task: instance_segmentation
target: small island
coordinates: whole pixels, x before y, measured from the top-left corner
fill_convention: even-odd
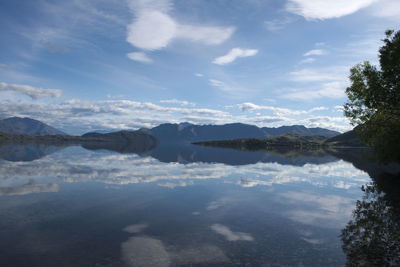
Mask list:
[[[323,136],[315,135],[288,134],[284,134],[276,136],[272,136],[267,138],[250,138],[227,140],[220,140],[199,142],[195,142],[192,144],[199,145],[235,149],[252,151],[284,149],[309,150],[314,150],[332,148],[348,148],[365,147],[365,146],[356,135],[354,132],[351,131],[331,138],[327,138]]]

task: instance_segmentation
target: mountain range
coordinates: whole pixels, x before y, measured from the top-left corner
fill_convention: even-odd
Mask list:
[[[252,125],[240,123],[235,123],[220,125],[196,125],[188,123],[173,124],[169,123],[165,123],[150,129],[140,129],[140,131],[147,133],[157,138],[161,142],[177,142],[182,141],[195,142],[204,141],[227,140],[243,138],[263,138],[285,134],[317,135],[329,138],[339,135],[341,133],[323,128],[308,128],[302,125],[284,126],[275,128],[263,127],[262,128]]]
[[[137,131],[149,134],[155,137],[161,142],[174,142],[183,141],[192,142],[218,140],[225,140],[243,138],[263,138],[285,134],[318,135],[330,138],[338,135],[341,133],[323,128],[308,128],[302,125],[284,126],[275,128],[263,127],[262,128],[252,125],[240,123],[235,123],[220,125],[196,125],[189,123],[183,123],[177,124],[165,123],[150,129],[143,128]],[[31,135],[67,135],[67,134],[35,119],[14,117],[9,119],[0,120],[0,132],[13,135],[18,135],[22,134]],[[94,133],[87,133],[82,136],[86,136]]]

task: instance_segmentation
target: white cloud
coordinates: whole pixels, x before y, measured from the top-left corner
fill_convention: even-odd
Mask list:
[[[157,50],[162,49],[169,45],[174,39],[180,39],[202,43],[208,45],[218,45],[230,38],[236,28],[232,27],[205,26],[182,24],[176,21],[172,16],[168,14],[172,6],[169,1],[151,0],[153,1],[130,1],[130,7],[135,14],[135,18],[133,22],[127,26],[127,41],[134,46],[144,50]]]
[[[303,54],[303,56],[317,56],[326,54],[326,51],[321,49],[315,49],[311,50]]]
[[[179,38],[186,39],[190,41],[202,43],[208,45],[217,45],[222,43],[228,39],[234,33],[235,29],[234,27],[223,27],[209,26],[179,25],[176,37]]]
[[[219,57],[217,57],[213,62],[214,64],[223,65],[228,64],[234,61],[238,58],[248,57],[256,55],[258,52],[258,50],[256,49],[250,49],[232,48],[226,55]]]
[[[291,72],[288,74],[291,76],[291,80],[299,82],[306,82],[327,81],[335,81],[344,79],[343,73],[341,72],[339,73],[340,70],[338,68],[335,72],[330,69],[319,69],[305,68],[300,70]]]
[[[204,74],[200,73],[195,73],[195,76],[198,77],[204,77]]]
[[[300,61],[300,64],[305,64],[314,62],[316,59],[314,58],[307,58],[305,59]]]
[[[152,59],[148,57],[145,53],[141,52],[132,52],[127,54],[127,57],[135,61],[141,62],[144,63],[152,63],[153,61]]]
[[[320,20],[326,19],[337,18],[357,12],[357,11],[370,5],[377,0],[289,0],[286,6],[286,10],[295,14],[302,16],[307,19],[322,19]]]
[[[220,88],[225,91],[229,91],[229,87],[227,87],[227,86],[224,82],[214,79],[210,79],[209,81],[211,86],[217,87]]]
[[[13,84],[9,84],[2,82],[0,82],[0,91],[13,91],[21,93],[26,95],[32,98],[33,99],[37,99],[47,97],[60,97],[62,93],[62,90],[54,89],[49,89],[39,88],[28,85]]]
[[[135,11],[146,10],[157,10],[161,12],[167,13],[168,12],[172,9],[172,2],[169,0],[128,0],[128,4],[131,9],[131,10]]]
[[[378,2],[372,7],[373,9],[372,14],[375,16],[380,17],[389,18],[393,19],[397,21],[400,16],[400,5],[398,0],[382,0]]]
[[[333,99],[341,98],[345,96],[345,92],[346,84],[342,82],[332,81],[333,82],[323,83],[319,88],[312,90],[314,89],[301,90],[301,89],[291,92],[283,94],[281,97],[286,99],[306,101],[311,101],[316,99],[325,98],[335,98]]]
[[[162,103],[177,104],[183,106],[196,106],[196,104],[195,103],[183,100],[171,99],[167,99],[165,100],[161,100],[158,102]]]
[[[71,134],[82,134],[89,131],[98,130],[137,129],[143,127],[150,128],[166,122],[174,123],[185,122],[196,124],[222,124],[238,122],[256,125],[260,127],[278,127],[284,125],[302,124],[307,127],[323,127],[336,130],[346,130],[350,128],[350,123],[342,118],[338,120],[334,117],[325,117],[316,121],[315,116],[311,116],[312,112],[327,109],[323,107],[318,107],[306,110],[294,110],[269,106],[262,106],[244,103],[236,106],[246,111],[257,111],[261,114],[247,113],[236,114],[216,109],[168,106],[163,106],[147,102],[140,102],[128,100],[89,101],[75,100],[63,101],[65,102],[52,104],[44,103],[20,102],[0,101],[0,117],[10,117],[14,116],[29,117],[43,121],[59,129]],[[282,95],[281,98],[285,97],[303,101],[299,90],[298,96]],[[310,97],[324,95],[329,97],[331,93],[322,94],[313,92],[305,92]]]
[[[213,224],[212,226],[211,224],[211,229],[217,233],[225,237],[226,240],[231,241],[254,241],[254,239],[250,234],[241,232],[234,232],[228,227],[221,224]]]
[[[176,30],[177,26],[175,22],[169,15],[153,10],[145,11],[140,13],[132,24],[129,24],[127,28],[128,33],[127,40],[129,43],[139,48],[146,50],[156,50],[161,49],[167,46],[176,35]]]
[[[325,107],[315,107],[308,110],[293,110],[289,109],[270,106],[257,105],[253,103],[247,102],[236,105],[244,112],[248,111],[261,110],[267,110],[272,111],[274,115],[280,116],[293,115],[298,115],[311,113],[317,111],[327,110],[329,108]]]

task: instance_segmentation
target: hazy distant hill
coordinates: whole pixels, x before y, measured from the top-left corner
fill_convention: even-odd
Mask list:
[[[188,141],[193,142],[237,139],[248,138],[262,138],[284,134],[320,135],[329,138],[341,134],[338,132],[321,128],[307,128],[304,126],[299,125],[289,126],[284,126],[276,128],[270,128],[266,127],[260,128],[256,126],[240,123],[236,123],[221,125],[194,125],[189,123],[173,124],[168,123],[166,124],[162,124],[151,129],[141,129],[141,131],[148,133],[152,135],[161,141]]]
[[[274,136],[266,138],[247,138],[241,139],[227,140],[195,142],[194,144],[217,147],[232,148],[242,150],[248,150],[252,151],[263,150],[271,150],[276,149],[280,147],[284,148],[301,149],[321,149],[324,145],[325,137],[317,135],[309,135],[287,134],[282,135]]]
[[[357,135],[355,130],[354,129],[352,130],[344,133],[328,139],[327,141],[326,139],[326,144],[337,147],[364,147],[366,146]]]
[[[0,132],[16,135],[18,134],[35,135],[66,135],[65,133],[46,124],[37,120],[26,118],[13,117],[1,120],[0,121]]]
[[[330,138],[341,134],[339,132],[326,129],[317,127],[318,128],[308,128],[302,125],[293,125],[291,126],[283,126],[275,128],[271,128],[265,127],[262,128],[263,131],[270,136],[275,136],[285,134],[309,135],[316,135],[323,136],[327,138]]]

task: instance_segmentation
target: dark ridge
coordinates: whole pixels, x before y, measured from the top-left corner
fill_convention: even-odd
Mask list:
[[[42,122],[29,118],[25,118],[14,117],[0,120],[0,132],[13,135],[18,135],[22,134],[31,135],[65,135],[67,134]]]

